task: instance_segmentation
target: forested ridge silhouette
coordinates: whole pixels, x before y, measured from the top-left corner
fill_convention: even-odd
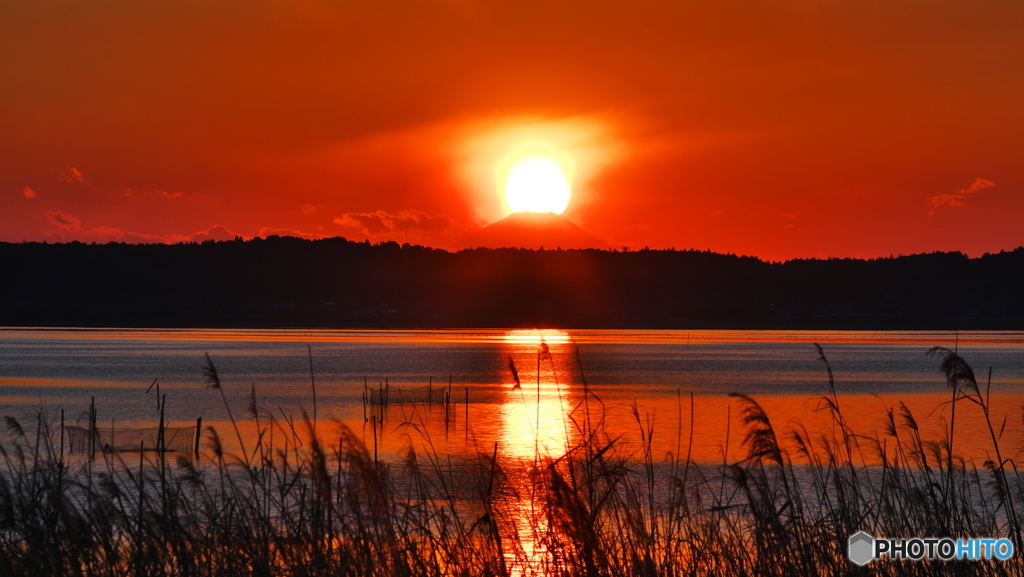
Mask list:
[[[558,326],[570,328],[721,328],[1024,329],[1024,248],[971,258],[956,252],[869,259],[812,259],[772,263],[749,257],[693,250],[641,250],[637,251],[477,249],[454,252],[390,242],[375,245],[338,238],[311,240],[287,237],[175,244],[0,243],[0,266],[5,273],[0,288],[0,326],[236,327],[499,327]]]

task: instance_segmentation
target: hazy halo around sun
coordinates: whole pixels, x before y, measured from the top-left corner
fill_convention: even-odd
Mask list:
[[[571,196],[571,188],[564,160],[553,155],[538,153],[533,153],[520,156],[509,164],[504,183],[504,199],[511,212],[553,212],[560,215],[568,206]]]

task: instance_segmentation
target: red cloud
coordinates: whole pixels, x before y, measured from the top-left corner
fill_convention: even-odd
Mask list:
[[[88,228],[83,227],[79,219],[63,211],[46,211],[43,216],[58,229],[49,233],[58,234],[62,239],[73,234],[73,238],[85,241],[141,243],[159,243],[170,244],[182,242],[201,242],[209,240],[221,241],[232,240],[241,235],[231,231],[222,225],[215,225],[207,229],[188,234],[173,233],[161,235],[131,231],[121,227],[100,226]]]
[[[85,237],[89,240],[104,242],[122,242],[134,244],[159,243],[163,243],[167,244],[171,243],[187,241],[188,237],[174,234],[166,235],[159,235],[135,232],[127,230],[121,227],[111,227],[101,226],[84,230],[80,236]]]
[[[955,207],[966,208],[966,199],[981,189],[995,186],[994,182],[981,178],[977,178],[969,187],[959,190],[955,193],[940,194],[929,198],[928,201],[931,207],[929,211],[929,215],[933,215],[938,208],[944,205]]]
[[[242,235],[229,231],[225,226],[217,224],[204,231],[199,231],[189,235],[188,240],[194,242],[202,242],[208,240],[221,241],[232,240]]]
[[[319,239],[328,237],[324,234],[314,233],[307,233],[292,229],[282,228],[262,227],[256,235],[264,238],[275,235],[280,236],[286,236],[309,239]]]
[[[75,182],[84,183],[83,173],[76,168],[69,165],[67,165],[58,180],[62,182],[69,183]]]
[[[460,237],[465,233],[464,227],[446,214],[432,215],[416,210],[403,210],[394,215],[378,209],[378,211],[370,213],[348,213],[334,219],[334,223],[345,229],[345,235],[351,238],[363,237],[375,241],[391,240],[436,246]]]
[[[81,229],[81,221],[75,217],[63,211],[46,211],[43,216],[60,231],[64,233],[77,231]]]

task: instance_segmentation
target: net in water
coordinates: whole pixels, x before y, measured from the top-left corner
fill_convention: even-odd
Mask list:
[[[96,427],[94,431],[94,445],[90,445],[90,427],[69,426],[65,429],[70,445],[71,452],[88,452],[92,450],[103,452],[156,451],[160,445],[160,427],[130,428]],[[164,426],[163,448],[167,451],[189,451],[193,450],[196,429],[194,426],[184,427],[172,427]]]

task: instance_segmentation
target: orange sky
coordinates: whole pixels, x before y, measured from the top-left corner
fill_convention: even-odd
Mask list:
[[[521,142],[542,142],[574,157],[577,169],[573,200],[565,215],[615,246],[698,248],[778,259],[819,256],[871,256],[955,249],[974,255],[1024,245],[1024,3],[1017,1],[838,1],[782,0],[623,2],[246,0],[232,1],[40,1],[0,3],[0,240],[162,241],[281,234],[411,242],[444,247],[503,214],[492,171]]]

